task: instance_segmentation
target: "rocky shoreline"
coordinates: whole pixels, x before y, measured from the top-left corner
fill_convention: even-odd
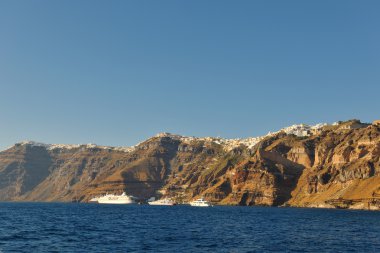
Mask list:
[[[22,142],[0,152],[0,201],[75,201],[86,202],[94,196],[110,193],[119,193],[123,191],[143,199],[151,197],[170,197],[182,203],[201,196],[214,203],[224,205],[252,205],[364,209],[378,210],[380,195],[380,127],[378,121],[371,124],[353,120],[331,124],[318,124],[317,126],[295,125],[264,136],[244,139],[228,139],[208,137],[203,138],[189,137],[164,133],[153,137],[133,147],[110,147],[91,144],[81,145],[50,145],[32,142]]]

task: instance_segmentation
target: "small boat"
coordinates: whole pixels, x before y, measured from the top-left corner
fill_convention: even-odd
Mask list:
[[[209,202],[205,200],[203,199],[205,198],[201,198],[194,200],[189,203],[191,206],[204,207],[209,207],[213,205]]]
[[[89,202],[93,203],[97,203],[99,198],[100,197],[94,197],[90,199]]]
[[[164,199],[149,201],[148,202],[149,205],[159,205],[172,206],[177,204],[172,200],[168,198],[164,198]]]
[[[97,198],[98,203],[101,204],[132,204],[136,203],[135,201],[135,197],[127,195],[124,191],[121,195],[107,194],[103,196]]]

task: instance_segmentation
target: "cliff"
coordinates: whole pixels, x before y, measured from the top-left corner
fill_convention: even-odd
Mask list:
[[[216,203],[230,205],[262,205],[277,206],[284,205],[308,207],[378,208],[380,191],[380,125],[363,124],[354,120],[332,125],[319,125],[315,128],[304,125],[293,126],[262,137],[232,140],[217,138],[198,138],[167,134],[161,134],[151,138],[131,148],[120,148],[91,145],[49,145],[31,142],[19,143],[0,153],[0,201],[88,201],[91,197],[112,192],[119,193],[123,191],[142,199],[165,196],[174,198],[178,201],[188,201],[200,195]]]

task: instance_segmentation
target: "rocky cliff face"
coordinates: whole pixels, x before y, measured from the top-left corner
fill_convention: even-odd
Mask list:
[[[111,192],[118,193],[124,191],[141,199],[164,196],[174,198],[178,201],[188,201],[200,195],[216,203],[238,205],[268,205],[273,206],[284,205],[314,207],[333,207],[331,200],[354,200],[348,207],[359,208],[370,205],[376,206],[376,201],[369,202],[365,200],[380,195],[380,127],[375,125],[359,125],[355,120],[355,128],[351,128],[350,122],[344,122],[339,125],[331,126],[321,125],[317,128],[311,128],[307,126],[293,127],[262,137],[243,140],[226,140],[218,138],[194,138],[168,134],[160,134],[132,148],[117,148],[92,145],[46,145],[35,143],[20,143],[0,153],[0,200],[35,201],[88,201],[91,197]]]
[[[307,206],[323,206],[326,201],[333,199],[363,199],[376,197],[380,191],[380,165],[379,161],[380,155],[380,134],[379,127],[371,125],[364,128],[347,130],[332,129],[324,131],[320,135],[309,138],[313,143],[314,147],[315,160],[311,167],[306,167],[288,204],[294,205]]]

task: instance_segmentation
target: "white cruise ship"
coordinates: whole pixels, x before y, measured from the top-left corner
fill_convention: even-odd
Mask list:
[[[148,204],[151,205],[161,205],[172,206],[177,204],[172,200],[168,198],[164,198],[166,199],[162,199],[153,201],[148,201]]]
[[[124,191],[123,194],[120,195],[108,194],[105,195],[97,198],[98,203],[103,204],[134,204],[135,202],[134,197],[132,196],[128,196]]]
[[[194,200],[189,203],[192,206],[203,207],[207,207],[212,206],[210,202],[207,201],[202,198]]]

